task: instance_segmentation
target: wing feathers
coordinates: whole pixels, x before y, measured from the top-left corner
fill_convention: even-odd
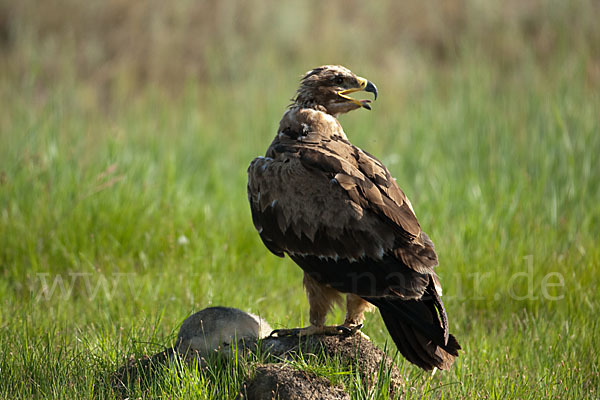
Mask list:
[[[351,199],[365,209],[370,209],[388,218],[402,230],[408,239],[418,237],[421,231],[420,226],[404,194],[399,188],[385,167],[378,165],[378,161],[373,159],[368,160],[361,150],[346,142],[348,147],[347,152],[355,150],[361,154],[361,163],[356,163],[355,157],[346,157],[332,152],[330,148],[316,148],[304,146],[299,157],[305,167],[326,174],[331,174],[335,180],[346,191]],[[375,173],[375,167],[379,167],[379,171]],[[355,161],[354,166],[348,159]]]
[[[282,250],[294,252],[299,251],[280,239],[290,229],[298,239],[305,236],[314,242],[317,230],[324,230],[339,241],[325,243],[325,256],[350,257],[363,253],[376,257],[380,247],[390,251],[406,265],[421,273],[428,273],[437,263],[437,257],[431,241],[421,231],[420,226],[406,198],[388,172],[378,160],[370,158],[360,150],[343,141],[341,145],[350,154],[345,158],[326,149],[303,143],[302,149],[297,148],[298,142],[276,145],[277,151],[285,151],[285,157],[256,159],[249,167],[249,196],[254,217],[267,212],[272,213],[277,225],[278,231],[268,238],[272,246],[277,242]],[[369,233],[358,238],[350,233],[357,231]],[[367,176],[376,177],[377,184]],[[374,240],[375,250],[369,248]],[[340,153],[340,142],[335,149]]]

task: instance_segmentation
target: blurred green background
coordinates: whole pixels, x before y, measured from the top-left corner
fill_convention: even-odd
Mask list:
[[[264,316],[274,327],[306,325],[308,311],[298,267],[267,252],[252,225],[245,192],[247,164],[266,150],[303,73],[321,64],[341,64],[374,82],[381,93],[371,112],[359,110],[340,118],[351,141],[382,159],[412,201],[422,225],[436,243],[451,328],[465,349],[453,370],[430,378],[399,359],[410,385],[405,397],[468,398],[597,398],[600,381],[597,332],[600,202],[600,123],[600,2],[539,0],[492,2],[477,0],[381,2],[349,1],[150,1],[0,0],[0,344],[0,393],[5,397],[116,397],[108,377],[129,354],[151,354],[171,344],[179,324],[190,313],[210,305],[235,306]],[[174,383],[132,388],[128,396],[214,398],[235,397],[235,378],[214,395],[208,383],[185,378]],[[364,331],[380,346],[390,340],[377,313],[368,318]]]

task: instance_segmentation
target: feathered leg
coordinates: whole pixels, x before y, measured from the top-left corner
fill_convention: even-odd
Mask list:
[[[364,339],[370,340],[370,338],[360,330],[362,328],[364,319],[364,313],[373,311],[376,307],[371,304],[360,297],[350,293],[346,295],[346,317],[343,325],[353,332],[358,332]]]
[[[362,314],[364,311],[364,307],[358,300],[365,303],[363,300],[356,296],[357,300],[353,298],[348,304],[351,304],[351,320],[346,317],[347,324],[336,326],[326,326],[325,323],[327,314],[335,303],[341,303],[341,293],[334,289],[321,284],[305,273],[303,282],[305,287],[310,308],[310,326],[304,328],[284,329],[279,329],[272,332],[271,335],[284,336],[294,335],[305,336],[322,334],[329,335],[351,334],[357,331],[362,325]],[[361,320],[356,324],[350,322],[355,320]]]
[[[349,327],[358,325],[362,325],[364,318],[364,313],[372,311],[376,308],[374,306],[360,297],[356,295],[352,294],[347,294],[346,299],[346,317],[344,325]]]

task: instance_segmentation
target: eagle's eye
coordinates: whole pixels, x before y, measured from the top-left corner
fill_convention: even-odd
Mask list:
[[[336,84],[341,85],[344,81],[343,77],[339,76],[337,76],[334,80],[334,81]]]

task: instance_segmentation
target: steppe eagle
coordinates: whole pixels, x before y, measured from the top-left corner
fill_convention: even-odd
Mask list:
[[[354,332],[361,328],[365,313],[376,305],[395,344],[406,359],[424,369],[448,369],[457,357],[460,346],[454,336],[449,334],[447,317],[441,298],[441,285],[433,269],[439,263],[433,243],[420,226],[410,202],[385,166],[376,158],[350,143],[336,116],[360,108],[371,109],[369,100],[353,99],[349,94],[358,91],[372,92],[377,99],[377,89],[374,84],[341,66],[327,65],[313,69],[304,75],[292,103],[282,117],[276,136],[263,157],[254,158],[248,169],[248,194],[254,225],[267,248],[281,258],[286,254],[304,270],[304,283],[310,308],[310,327],[278,330],[277,334],[330,334]],[[342,294],[346,295],[347,314],[344,324],[339,326],[325,326],[326,314]]]

